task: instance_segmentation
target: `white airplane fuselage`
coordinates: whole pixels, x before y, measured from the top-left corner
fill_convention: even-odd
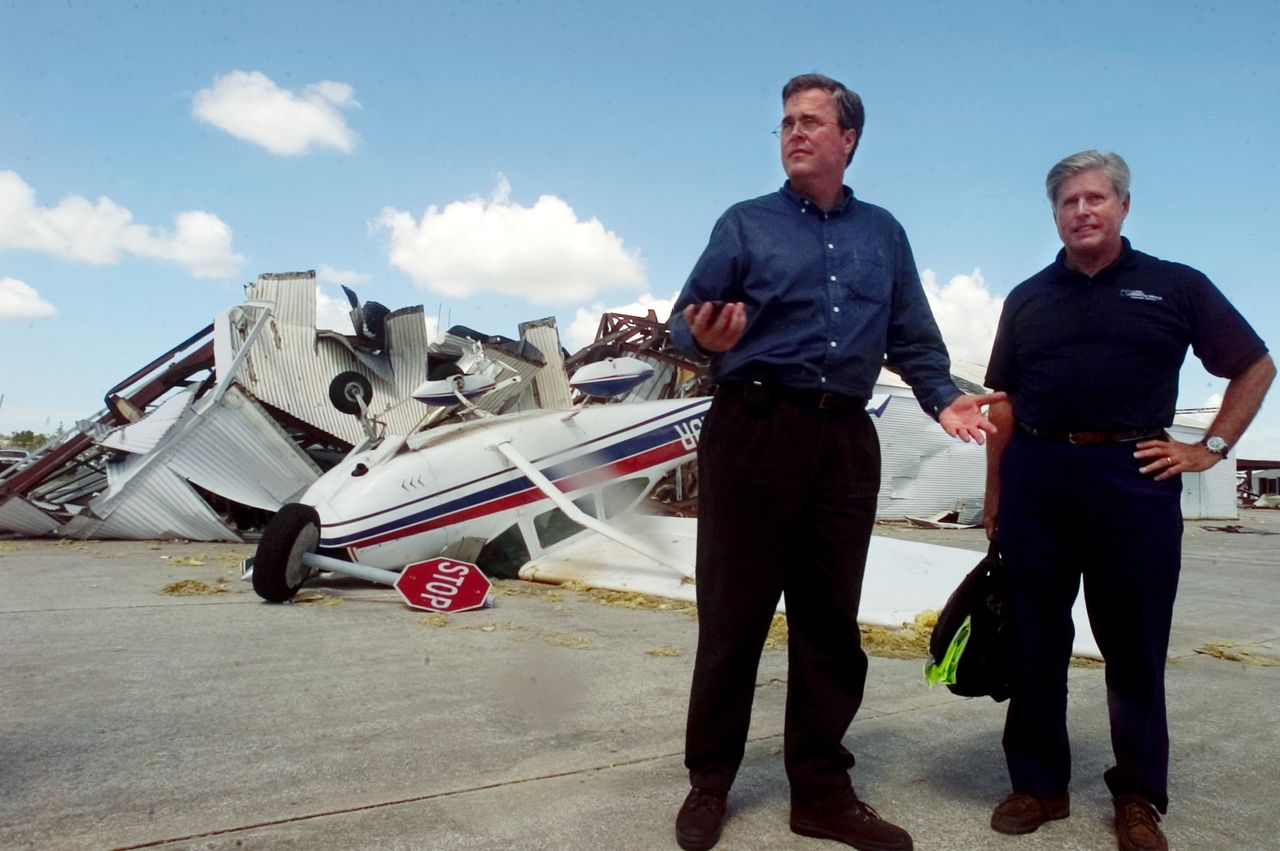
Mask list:
[[[404,441],[386,440],[370,449],[353,452],[309,487],[298,501],[315,507],[321,523],[319,547],[346,550],[352,561],[391,570],[438,555],[463,538],[491,539],[518,523],[532,550],[538,550],[539,518],[555,510],[552,500],[498,448],[502,443],[526,460],[589,515],[607,520],[635,506],[668,471],[693,458],[710,397],[587,406],[571,410],[542,410],[476,419],[426,430]]]

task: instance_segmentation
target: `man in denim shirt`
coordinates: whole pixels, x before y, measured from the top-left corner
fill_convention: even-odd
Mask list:
[[[910,383],[921,405],[950,435],[982,443],[993,429],[980,407],[1005,397],[964,395],[950,379],[948,355],[928,306],[904,230],[887,211],[855,199],[842,180],[862,132],[863,110],[859,95],[823,75],[794,77],[783,89],[784,117],[778,131],[787,182],[779,192],[735,205],[722,216],[672,311],[672,339],[686,353],[709,355],[717,393],[701,434],[697,560],[699,638],[686,733],[686,761],[692,788],[676,819],[677,842],[685,849],[710,849],[720,838],[726,798],[743,756],[760,654],[779,596],[787,595],[789,665],[784,758],[791,789],[791,828],[795,833],[833,839],[860,849],[911,849],[911,837],[857,798],[848,775],[855,760],[841,741],[862,699],[868,661],[860,646],[857,612],[880,480],[879,443],[865,406],[885,360]]]

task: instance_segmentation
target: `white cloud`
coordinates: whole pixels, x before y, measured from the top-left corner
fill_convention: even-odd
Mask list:
[[[353,334],[353,326],[350,316],[350,306],[346,298],[336,298],[328,296],[317,285],[316,292],[316,328],[323,330],[331,330],[348,335]]]
[[[593,342],[603,313],[620,313],[644,317],[651,308],[660,321],[665,322],[669,317],[678,293],[666,298],[659,298],[647,293],[630,304],[608,308],[602,302],[597,302],[588,307],[579,307],[573,320],[563,334],[565,346],[571,353],[580,350]]]
[[[173,232],[132,222],[133,213],[104,196],[93,202],[81,196],[67,196],[54,207],[37,206],[35,190],[13,171],[0,171],[0,249],[22,249],[40,252],[62,260],[98,265],[115,265],[124,254],[174,263],[195,277],[226,278],[236,275],[246,258],[231,251],[232,231],[217,215],[202,211],[187,211],[176,215]]]
[[[322,262],[317,269],[317,279],[324,282],[350,286],[370,283],[371,278],[370,274],[348,270],[338,269]]]
[[[192,98],[192,115],[237,137],[261,146],[278,155],[289,156],[307,153],[315,148],[327,147],[350,153],[359,137],[347,126],[340,109],[361,108],[349,84],[331,81],[322,81],[309,84],[297,91],[283,89],[261,72],[236,70],[215,78],[211,87],[198,91]]]
[[[0,277],[0,321],[10,320],[17,321],[41,319],[57,315],[57,309],[50,303],[41,298],[36,290],[24,282],[10,277]]]
[[[645,276],[638,252],[625,250],[621,239],[595,219],[580,222],[570,205],[552,195],[542,195],[532,207],[524,207],[510,201],[510,183],[501,175],[491,198],[452,202],[442,210],[431,205],[417,222],[410,213],[386,207],[371,227],[389,232],[389,262],[409,275],[420,287],[455,299],[487,292],[519,297],[538,304],[565,304],[588,299],[609,288],[634,288],[644,286]]]
[[[988,292],[980,270],[975,268],[971,275],[956,275],[944,286],[938,284],[936,273],[929,269],[922,270],[921,276],[926,295],[952,359],[985,365],[988,361],[1003,303],[1002,299]]]

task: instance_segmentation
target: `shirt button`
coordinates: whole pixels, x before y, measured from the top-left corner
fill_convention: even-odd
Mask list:
[[[838,306],[834,306],[833,309],[833,313],[838,313],[840,312],[840,308]]]
[[[827,247],[829,248],[827,249],[833,250],[835,245],[828,243]]]
[[[830,347],[834,348],[838,346],[836,341],[832,341],[829,343]]]
[[[837,280],[837,276],[833,275],[829,277],[831,281],[834,282]]]
[[[825,376],[821,376],[820,379],[820,383],[824,383],[825,384],[827,380]]]

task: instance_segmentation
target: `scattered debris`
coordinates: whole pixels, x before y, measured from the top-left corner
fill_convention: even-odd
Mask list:
[[[422,626],[436,628],[442,628],[448,625],[449,621],[448,616],[442,613],[434,613],[421,617],[416,622]]]
[[[981,523],[975,522],[957,523],[961,513],[957,510],[940,511],[928,517],[918,517],[909,515],[904,518],[912,526],[923,528],[938,529],[967,529],[974,528]]]
[[[160,557],[170,565],[200,567],[207,563],[201,558],[188,556],[172,557],[165,555]]]
[[[583,592],[598,602],[606,605],[634,609],[650,609],[692,614],[696,619],[696,605],[667,598],[634,592],[610,590],[594,588],[579,580],[569,580],[557,586],[565,590]]]
[[[537,635],[549,644],[583,650],[592,649],[593,645],[592,639],[571,634],[539,630]]]
[[[785,614],[775,614],[773,618],[764,643],[764,648],[770,650],[780,650],[785,649],[789,636],[787,620]]]
[[[199,580],[188,579],[168,584],[161,589],[162,593],[175,596],[207,596],[227,593],[228,587],[221,585],[211,585]]]
[[[937,622],[938,612],[930,609],[918,614],[910,624],[905,622],[898,628],[861,625],[862,648],[867,654],[882,658],[907,659],[922,659],[928,656],[929,639]]]
[[[682,655],[682,651],[678,647],[671,645],[663,645],[646,651],[646,655],[658,657],[676,657]]]
[[[292,602],[302,604],[314,604],[324,606],[334,606],[342,604],[344,602],[343,598],[336,596],[324,594],[320,592],[312,590],[308,590],[301,593],[293,598]]]
[[[1202,528],[1209,531],[1214,531],[1238,534],[1248,534],[1269,535],[1278,534],[1270,530],[1247,527],[1240,525],[1229,524],[1220,526],[1203,526]]]
[[[1273,666],[1280,665],[1280,659],[1275,655],[1264,655],[1243,648],[1260,646],[1247,644],[1238,644],[1223,642],[1210,642],[1196,648],[1194,652],[1222,659],[1257,666]]]

